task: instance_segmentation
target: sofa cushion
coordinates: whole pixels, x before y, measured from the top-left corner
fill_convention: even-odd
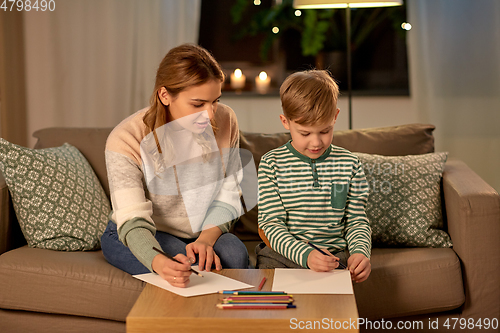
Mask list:
[[[106,261],[101,251],[75,252],[64,252],[30,248],[26,246],[5,253],[0,256],[0,308],[6,309],[72,315],[108,319],[123,322],[144,287],[144,283],[110,264]]]
[[[29,246],[57,250],[75,251],[80,250],[92,250],[100,247],[100,238],[105,229],[110,211],[110,205],[100,183],[92,169],[81,153],[74,147],[66,143],[59,147],[43,149],[31,149],[12,144],[0,138],[0,166],[11,194],[18,221]]]
[[[460,307],[465,302],[465,296],[461,270],[460,260],[451,248],[407,248],[403,249],[375,248],[372,252],[371,262],[372,270],[369,278],[362,283],[354,284],[354,290],[360,318],[378,319],[446,311]]]
[[[452,245],[450,237],[443,229],[443,222],[440,185],[445,163],[447,159],[447,152],[416,155],[398,156],[385,156],[373,154],[355,153],[363,164],[363,168],[369,187],[369,194],[366,211],[372,230],[373,246],[401,246],[448,247]]]
[[[333,144],[347,149],[354,152],[385,155],[391,156],[424,154],[434,152],[434,139],[432,133],[435,128],[433,125],[419,124],[408,124],[410,125],[393,126],[389,127],[352,130],[334,131]],[[261,158],[265,153],[284,144],[291,139],[290,133],[264,134],[258,133],[240,132],[240,148],[251,151],[257,168]],[[258,215],[257,207],[254,208],[241,217],[239,221],[234,224],[232,231],[242,240],[259,240],[258,229],[257,225]]]
[[[347,149],[353,152],[358,152],[383,155],[388,156],[413,155],[429,153],[434,152],[434,138],[432,133],[436,126],[424,124],[410,124],[405,125],[354,130],[334,131],[333,144]]]
[[[76,147],[85,157],[94,170],[106,194],[109,198],[109,187],[105,162],[105,156],[104,154],[106,141],[112,128],[59,128],[55,127],[38,130],[34,132],[33,136],[38,139],[34,148],[39,149],[61,146],[64,143],[68,143]]]

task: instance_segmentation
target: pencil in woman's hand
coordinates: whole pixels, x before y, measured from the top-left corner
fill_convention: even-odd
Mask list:
[[[170,255],[155,247],[153,247],[153,251],[154,250],[159,253],[165,256],[169,259],[178,263],[182,264],[184,264]],[[204,276],[195,270],[191,268],[190,269],[191,271],[201,277],[203,277]]]

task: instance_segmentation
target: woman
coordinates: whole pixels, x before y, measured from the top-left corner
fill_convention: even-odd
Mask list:
[[[113,211],[112,217],[101,240],[101,244],[105,258],[113,265],[131,274],[138,274],[154,271],[173,286],[184,287],[189,283],[190,265],[198,261],[199,269],[209,271],[214,263],[215,268],[248,268],[248,253],[242,242],[228,231],[232,222],[241,215],[238,184],[241,179],[239,155],[235,153],[239,145],[239,133],[235,114],[230,108],[222,104],[218,105],[224,75],[216,60],[203,48],[196,45],[184,44],[169,51],[158,68],[154,91],[151,98],[150,107],[139,111],[124,120],[111,132],[106,144],[106,159]],[[155,251],[156,246],[179,261],[173,261]]]

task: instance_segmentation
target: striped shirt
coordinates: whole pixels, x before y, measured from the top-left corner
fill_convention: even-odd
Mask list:
[[[270,151],[263,156],[259,165],[258,178],[259,183],[258,222],[269,241],[273,250],[307,269],[307,257],[313,249],[304,242],[308,241],[331,252],[343,251],[347,246],[350,254],[361,253],[370,259],[371,247],[371,230],[365,211],[369,188],[359,159],[348,150],[332,145],[317,159],[312,159],[299,153],[289,141],[285,145]]]

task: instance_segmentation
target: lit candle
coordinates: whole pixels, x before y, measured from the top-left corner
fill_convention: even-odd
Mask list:
[[[242,73],[241,69],[237,68],[231,75],[230,80],[231,88],[237,90],[244,88],[246,79],[246,76],[242,74]]]
[[[270,85],[270,78],[267,74],[267,73],[263,71],[255,78],[256,88],[259,93],[263,94],[267,93],[268,90]]]

